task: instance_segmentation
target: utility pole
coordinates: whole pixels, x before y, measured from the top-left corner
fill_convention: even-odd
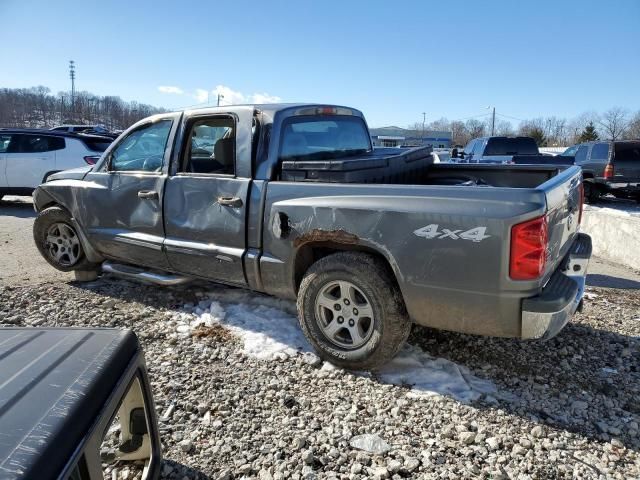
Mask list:
[[[424,144],[425,131],[426,113],[427,112],[422,112],[423,117],[422,128],[422,133],[421,144]]]
[[[71,109],[72,115],[75,119],[75,63],[72,59],[69,62],[69,76],[71,80]]]
[[[217,106],[220,106],[220,101],[223,97],[224,99],[224,95],[223,95],[219,93],[218,92],[217,99]]]
[[[493,107],[492,116],[492,124],[491,135],[494,136],[495,134],[495,119],[496,111],[495,107]]]

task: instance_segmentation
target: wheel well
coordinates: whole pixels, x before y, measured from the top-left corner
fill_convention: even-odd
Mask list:
[[[583,179],[593,179],[594,177],[593,173],[585,172],[583,172]]]
[[[352,251],[366,253],[380,260],[388,271],[389,276],[397,285],[397,280],[394,272],[387,258],[374,249],[361,245],[346,244],[327,242],[313,244],[306,244],[298,249],[294,263],[294,288],[296,296],[303,277],[307,270],[318,260],[334,253],[345,251]]]
[[[59,170],[53,170],[55,171],[50,171],[45,174],[43,178],[41,183],[46,183],[48,176],[52,175],[52,174],[60,172]]]

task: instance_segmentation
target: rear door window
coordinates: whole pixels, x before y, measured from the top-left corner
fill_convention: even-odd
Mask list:
[[[65,147],[65,141],[63,137],[58,137],[39,135],[23,134],[25,135],[21,135],[21,140],[18,147],[18,153],[41,153],[64,149]]]
[[[591,155],[590,159],[593,161],[602,162],[607,162],[609,155],[609,143],[597,143],[592,146]]]
[[[615,151],[614,162],[629,162],[636,163],[640,168],[640,142],[622,142],[620,143],[616,143],[614,149]]]
[[[90,140],[84,139],[83,142],[86,147],[90,150],[96,152],[104,152],[109,146],[112,142],[108,140]]]
[[[583,145],[579,147],[578,148],[575,155],[575,162],[578,163],[584,162],[586,159],[589,148],[587,145]]]
[[[539,153],[536,142],[533,138],[523,137],[517,137],[515,138],[489,138],[485,152],[485,155],[490,156],[517,155],[535,155]]]
[[[4,153],[7,152],[12,137],[13,136],[4,134],[0,134],[0,153]]]
[[[235,123],[233,117],[221,116],[194,121],[191,125],[182,165],[184,173],[205,174],[216,174],[231,175],[235,174]]]

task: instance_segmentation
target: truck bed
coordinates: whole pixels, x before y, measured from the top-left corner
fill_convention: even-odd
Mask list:
[[[566,166],[554,164],[525,165],[485,164],[433,164],[430,147],[423,147],[399,152],[394,148],[378,149],[358,156],[332,160],[295,160],[282,162],[281,176],[282,181],[363,184],[488,186],[497,187],[526,188],[535,188],[558,174]]]

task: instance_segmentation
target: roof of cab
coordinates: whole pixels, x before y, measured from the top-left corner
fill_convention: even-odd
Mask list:
[[[341,105],[312,103],[269,103],[267,104],[243,104],[223,106],[210,106],[199,108],[186,109],[185,111],[210,111],[213,113],[219,112],[237,107],[252,107],[256,110],[273,115],[278,112],[287,110],[307,108],[335,108],[351,110],[356,115],[362,116],[362,112],[355,108]]]
[[[49,328],[1,328],[0,333],[0,477],[49,479],[58,477],[93,424],[122,375],[139,350],[138,339],[132,331],[111,329]]]

